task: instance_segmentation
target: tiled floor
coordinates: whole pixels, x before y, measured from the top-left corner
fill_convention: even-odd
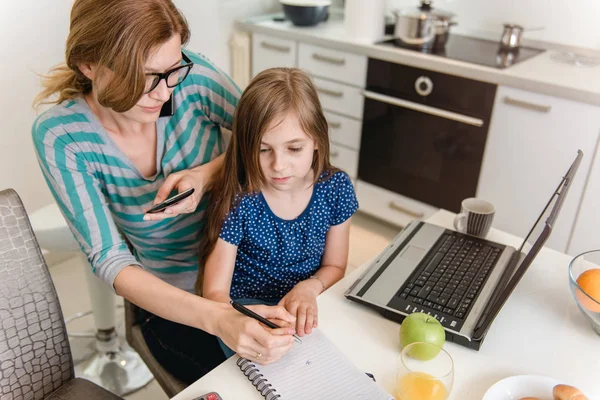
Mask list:
[[[350,248],[347,273],[371,259],[381,251],[399,231],[398,227],[392,226],[361,213],[357,213],[353,218],[350,233]],[[56,287],[65,317],[90,309],[90,302],[88,294],[84,271],[78,258],[70,258],[66,260],[50,255],[47,259],[51,266],[50,271]],[[94,340],[85,338],[71,338],[71,345],[74,358],[77,363],[76,371],[82,369],[85,364],[85,358],[92,352]],[[144,388],[127,396],[127,400],[164,400],[168,398],[154,379]],[[93,316],[88,316],[69,323],[68,327],[69,331],[93,331]],[[123,316],[122,309],[117,311],[118,330],[124,344],[123,331]]]

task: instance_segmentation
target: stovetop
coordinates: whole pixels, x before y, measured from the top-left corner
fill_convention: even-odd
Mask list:
[[[518,50],[506,51],[501,49],[498,42],[460,35],[450,34],[444,48],[440,49],[422,49],[412,48],[404,44],[398,39],[391,39],[377,43],[379,45],[396,47],[419,52],[432,54],[438,56],[472,63],[495,68],[503,69],[537,55],[546,50],[521,46]]]

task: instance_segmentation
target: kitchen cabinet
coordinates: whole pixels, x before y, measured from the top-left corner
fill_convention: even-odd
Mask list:
[[[388,222],[396,225],[400,227],[404,227],[413,220],[418,219],[425,219],[436,213],[440,209],[407,197],[358,179],[356,186],[360,208],[361,211],[368,213]]]
[[[350,53],[312,45],[303,43],[299,43],[299,67],[314,76],[320,77],[344,83],[362,88],[365,88],[367,64],[367,57]]]
[[[360,146],[361,134],[361,127],[362,129],[361,121],[327,111],[323,111],[328,122],[330,139],[333,142],[347,147],[358,152]]]
[[[279,38],[261,34],[252,34],[252,76],[254,76],[263,70],[274,67],[295,67],[297,64],[297,42],[293,40]]]
[[[596,147],[600,130],[600,108],[594,106],[502,86],[497,90],[480,177],[478,183],[477,196],[493,203],[496,208],[494,226],[505,231],[522,237],[526,235],[575,157],[577,149],[582,149],[584,157],[553,231],[546,245],[551,248],[565,252],[568,246]],[[579,219],[587,220],[582,208]],[[593,214],[593,206],[584,212]],[[581,222],[582,231],[585,224]]]
[[[364,97],[360,88],[353,87],[324,79],[313,77],[313,81],[321,102],[323,109],[335,112],[358,120],[362,120]]]

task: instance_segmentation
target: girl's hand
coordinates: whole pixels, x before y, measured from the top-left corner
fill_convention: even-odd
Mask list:
[[[219,316],[216,335],[229,347],[242,357],[261,364],[267,364],[277,361],[290,350],[294,341],[293,335],[296,331],[291,327],[284,327],[277,329],[270,329],[257,321],[238,312],[228,305],[222,305],[224,314]],[[260,315],[270,320],[279,322],[283,321],[290,324],[294,322],[295,318],[281,306],[252,305],[247,307]]]
[[[298,283],[290,292],[280,300],[279,305],[284,306],[287,311],[296,316],[296,330],[299,336],[312,333],[312,329],[318,327],[318,308],[316,299],[322,290],[322,284],[316,279],[308,279]]]
[[[167,199],[172,191],[176,189],[180,193],[191,188],[195,189],[193,194],[180,202],[166,208],[164,211],[150,214],[146,213],[143,220],[160,220],[173,217],[185,213],[191,213],[195,211],[204,192],[206,185],[211,180],[210,169],[206,168],[207,164],[191,169],[181,171],[170,174],[158,191],[153,203],[154,206]]]

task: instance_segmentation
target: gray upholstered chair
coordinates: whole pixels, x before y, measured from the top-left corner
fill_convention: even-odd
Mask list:
[[[98,400],[117,400],[121,398],[85,379],[75,378],[73,362],[64,321],[58,298],[51,278],[22,202],[14,190],[10,189],[0,192],[0,399],[34,399],[68,400],[75,399]]]
[[[125,299],[125,320],[126,338],[128,343],[140,356],[152,373],[168,397],[173,397],[187,387],[185,383],[177,379],[163,368],[152,355],[145,341],[139,325],[139,307]]]

